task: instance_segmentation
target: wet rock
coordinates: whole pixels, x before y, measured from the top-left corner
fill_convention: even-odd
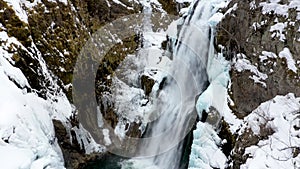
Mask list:
[[[91,154],[85,154],[85,150],[81,148],[79,143],[74,132],[75,131],[71,131],[71,136],[68,133],[65,127],[61,122],[57,120],[53,120],[53,121],[56,137],[58,139],[58,143],[62,151],[64,157],[65,163],[65,167],[69,169],[78,169],[86,163],[97,159],[103,156],[104,155],[99,153]],[[72,143],[69,141],[72,136]]]
[[[213,107],[210,107],[207,117],[206,122],[212,125],[213,126],[218,127],[220,123],[221,117],[221,116],[217,109]]]
[[[155,83],[155,80],[148,76],[144,75],[142,75],[141,78],[141,86],[143,90],[144,90],[146,95],[149,96],[149,95],[152,91],[152,88]]]
[[[228,157],[230,156],[231,152],[235,146],[236,140],[237,135],[233,133],[230,131],[230,127],[228,123],[222,118],[220,126],[220,130],[218,134],[219,137],[224,141],[221,146],[222,148],[222,152]]]
[[[84,164],[79,168],[84,169],[100,169],[104,168],[105,165],[105,169],[121,169],[120,161],[121,163],[124,160],[126,160],[126,158],[122,157],[109,153],[105,153],[102,157],[97,158],[93,161],[90,161]]]
[[[200,120],[203,122],[205,122],[215,127],[216,128],[218,128],[221,120],[221,116],[217,109],[211,106],[212,107],[210,107],[208,112],[204,111],[202,113],[202,118]]]

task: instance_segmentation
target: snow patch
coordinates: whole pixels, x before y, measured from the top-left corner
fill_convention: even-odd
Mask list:
[[[293,72],[297,73],[297,70],[299,69],[297,69],[295,60],[294,60],[290,51],[288,48],[284,48],[283,51],[280,52],[279,55],[280,58],[285,58],[287,63],[288,69],[292,70]]]
[[[239,4],[235,3],[234,5],[225,12],[224,16],[229,14],[233,11],[237,10],[238,6],[237,5]]]
[[[286,60],[287,66],[288,69],[296,73],[297,73],[298,69],[296,65],[297,65],[296,61],[294,60],[292,55],[289,49],[290,48],[284,48],[280,53],[279,51],[279,58],[283,59],[284,58]],[[266,51],[263,51],[261,56],[259,56],[261,62],[264,62],[269,59],[274,59],[278,58],[278,57],[275,53]]]
[[[298,129],[296,129],[300,127],[300,98],[296,98],[294,94],[290,93],[285,96],[277,96],[273,99],[269,101],[263,103],[249,115],[245,118],[246,126],[242,130],[249,127],[256,134],[260,134],[260,126],[263,125],[272,129],[275,132],[264,140],[260,140],[258,144],[250,147],[246,148],[245,154],[249,154],[249,158],[247,159],[246,163],[241,166],[241,168],[253,169],[256,168],[299,168],[300,166],[299,154],[295,156],[294,154],[300,146],[300,140],[299,135],[300,133]]]
[[[258,5],[262,7],[262,13],[265,14],[272,13],[283,16],[287,18],[288,18],[288,10],[291,9],[296,9],[297,13],[297,17],[298,21],[300,18],[300,2],[297,0],[290,0],[285,3],[287,4],[279,4],[282,2],[278,0],[271,0],[268,2],[262,2]]]
[[[262,51],[262,55],[260,57],[259,55],[260,61],[261,62],[263,62],[271,58],[275,58],[273,59],[277,58],[277,55],[275,53],[266,51]]]
[[[280,41],[284,42],[286,40],[285,33],[285,28],[287,27],[287,23],[276,23],[275,25],[271,26],[270,31],[270,32],[274,33],[271,36],[273,37],[271,38],[278,37]]]
[[[103,129],[102,132],[103,132],[105,145],[107,146],[111,144],[112,144],[112,143],[109,137],[109,130],[107,129]]]
[[[40,168],[48,167],[57,168],[64,168],[63,157],[56,140],[52,122],[50,115],[51,109],[48,108],[47,102],[36,95],[32,93],[24,94],[22,90],[17,87],[14,83],[10,81],[4,72],[4,68],[0,65],[0,80],[1,78],[0,91],[1,95],[0,100],[0,136],[2,144],[0,144],[0,156],[6,158],[6,161],[1,162],[1,165],[11,165],[6,163],[14,163],[13,165],[20,165],[17,167],[26,168],[30,168],[30,166],[37,166]],[[17,160],[18,164],[13,162],[16,161],[16,156],[21,158]],[[1,151],[6,149],[14,152]],[[6,140],[5,144],[2,140]]]
[[[267,74],[265,74],[259,71],[257,67],[252,64],[251,63],[249,60],[247,60],[245,55],[243,54],[237,54],[237,59],[233,62],[234,64],[235,69],[239,72],[241,72],[245,70],[247,70],[254,74],[254,75],[249,77],[249,78],[254,80],[255,83],[259,83],[264,87],[266,87],[266,83],[263,81],[266,80],[268,78]]]

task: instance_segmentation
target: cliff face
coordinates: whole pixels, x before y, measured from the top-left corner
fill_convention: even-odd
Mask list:
[[[232,82],[232,92],[231,97],[236,104],[234,109],[239,117],[244,117],[247,115],[262,102],[266,101],[278,95],[284,95],[290,92],[294,93],[298,96],[300,95],[299,86],[299,70],[290,69],[291,64],[299,69],[300,50],[299,11],[295,1],[286,1],[279,3],[268,3],[268,1],[255,1],[241,2],[232,0],[227,8],[232,8],[232,12],[230,12],[218,26],[218,32],[216,38],[217,43],[223,45],[226,49],[228,58],[234,62],[234,66],[239,66],[241,58],[243,61],[255,66],[254,70],[247,69],[243,71],[239,68],[233,68],[231,72]],[[289,53],[295,63],[285,56]],[[279,11],[279,8],[283,8],[284,11]]]
[[[141,2],[122,0],[118,1],[110,0],[59,0],[55,1],[51,0],[0,0],[0,42],[4,61],[0,63],[0,66],[7,63],[11,67],[16,68],[26,80],[26,84],[20,83],[20,79],[14,75],[8,76],[13,83],[24,92],[24,97],[29,94],[34,94],[36,98],[44,100],[50,108],[47,111],[52,120],[46,122],[50,127],[54,125],[55,134],[54,139],[62,150],[66,168],[82,168],[86,162],[102,157],[105,150],[103,138],[108,135],[103,134],[102,141],[99,141],[101,145],[96,144],[94,140],[91,136],[78,122],[76,108],[72,105],[73,101],[72,94],[72,78],[75,64],[81,50],[93,33],[106,24],[111,22],[121,17],[135,13],[142,13],[142,7]],[[138,33],[130,37],[124,39],[113,47],[105,56],[98,69],[96,83],[96,88],[97,100],[100,104],[100,109],[106,122],[114,129],[121,120],[124,120],[122,116],[118,115],[116,111],[114,100],[108,100],[108,102],[102,102],[103,93],[112,93],[112,82],[110,78],[116,69],[128,54],[134,54],[140,43],[141,38]],[[187,6],[183,4],[179,5],[172,1],[169,2],[173,2],[171,7],[164,3],[163,6],[158,2],[151,4],[154,11],[164,12],[164,9],[172,14],[177,14],[181,6]],[[134,137],[139,137],[142,135],[139,122],[128,122],[126,125],[126,135]],[[145,91],[148,95],[153,85],[153,81],[150,77],[142,76],[140,89]],[[5,135],[2,139],[9,144],[15,145],[9,141],[9,137]],[[92,55],[98,52],[91,47],[90,51]],[[80,96],[83,100],[89,98],[89,96]],[[26,139],[20,138],[22,140],[26,143]],[[81,80],[85,79],[84,74]],[[3,99],[7,96],[3,94]],[[14,134],[9,132],[8,132],[8,135]],[[9,72],[8,68],[4,71]],[[59,163],[63,162],[61,158]],[[57,150],[58,154],[62,153]],[[6,86],[2,86],[4,90]]]
[[[231,77],[231,84],[229,88],[229,95],[233,102],[229,105],[234,115],[242,121],[242,128],[237,131],[233,130],[233,135],[227,139],[233,141],[232,147],[233,149],[230,156],[232,168],[239,168],[243,165],[251,168],[251,163],[259,158],[264,159],[263,156],[259,156],[256,146],[260,147],[263,141],[268,146],[273,147],[276,143],[272,144],[272,137],[277,136],[279,140],[286,144],[286,148],[293,152],[283,161],[288,161],[298,156],[298,149],[293,149],[291,143],[285,143],[284,138],[277,133],[283,128],[278,124],[274,122],[274,117],[268,116],[276,111],[278,116],[286,116],[283,114],[295,114],[294,119],[286,119],[288,125],[293,123],[298,117],[300,110],[299,104],[293,105],[291,100],[290,107],[294,107],[293,112],[286,108],[278,112],[272,108],[271,102],[275,103],[278,99],[277,95],[284,95],[288,98],[300,97],[300,21],[300,5],[298,1],[289,0],[279,1],[250,0],[246,1],[232,0],[226,9],[222,9],[225,16],[218,26],[218,31],[216,35],[216,44],[224,46],[226,58],[232,62]],[[270,155],[272,160],[276,160],[280,166],[280,158],[270,150],[264,150]],[[290,103],[279,102],[276,108],[280,109]],[[260,130],[254,132],[253,124],[259,126]],[[261,105],[264,102],[269,105],[269,109]],[[293,136],[286,135],[288,138],[293,140]],[[288,129],[292,134],[294,129]],[[257,117],[257,121],[250,121],[255,120],[253,116]],[[286,95],[292,92],[294,95]],[[294,163],[294,167],[300,165]],[[265,162],[261,163],[271,166]],[[283,150],[278,150],[281,154]],[[261,121],[261,118],[265,119]]]
[[[0,109],[5,107],[5,113],[13,116],[9,122],[0,120],[0,153],[8,150],[16,150],[25,149],[24,157],[28,157],[32,163],[40,164],[41,168],[48,166],[55,168],[82,168],[86,162],[102,158],[106,142],[101,145],[97,144],[91,136],[78,122],[76,110],[72,104],[72,79],[74,66],[82,48],[91,35],[104,25],[124,16],[135,13],[141,13],[142,7],[139,1],[112,0],[0,0],[0,54],[1,104]],[[279,152],[286,153],[287,157],[283,157],[277,154],[269,154],[256,157],[265,157],[270,155],[275,165],[279,161],[284,161],[297,167],[300,165],[296,160],[299,156],[299,119],[300,73],[300,5],[298,0],[249,0],[245,1],[231,0],[227,8],[222,10],[226,15],[217,27],[216,45],[222,45],[227,58],[232,64],[229,94],[234,104],[230,104],[234,117],[231,121],[225,118],[222,122],[220,137],[227,139],[227,143],[222,145],[223,151],[228,156],[230,167],[239,168],[243,165],[248,167],[255,163],[255,153],[261,153],[260,148],[278,146],[280,142],[284,144],[279,146]],[[96,88],[97,97],[103,117],[113,129],[125,118],[117,114],[113,97],[108,101],[101,102],[105,93],[112,93],[112,81],[111,76],[129,54],[134,54],[141,43],[142,36],[135,34],[114,46],[105,56],[104,60],[100,65],[97,75]],[[152,3],[153,11],[166,12],[170,14],[179,15],[182,7],[188,6],[188,2],[178,3],[171,0]],[[125,120],[126,135],[139,138],[142,134],[141,122],[129,122]],[[144,90],[146,99],[156,82],[149,76],[141,75],[139,89]],[[9,99],[11,95],[15,105],[7,106]],[[47,147],[48,154],[42,149],[35,150],[35,147]],[[49,165],[48,159],[58,163]],[[31,112],[35,117],[27,117]],[[103,140],[107,135],[103,134]],[[12,96],[13,90],[16,94]],[[268,149],[266,151],[274,152]]]
[[[45,109],[54,121],[46,121],[50,126],[54,125],[56,141],[62,150],[66,168],[78,168],[87,161],[101,156],[103,150],[103,146],[97,145],[91,137],[78,123],[75,113],[76,109],[71,105],[72,101],[72,76],[75,63],[81,49],[89,37],[98,29],[105,24],[110,22],[122,16],[141,11],[141,5],[137,2],[119,1],[119,4],[112,1],[96,1],[92,0],[82,1],[73,0],[69,1],[50,1],[46,0],[24,1],[18,1],[0,0],[0,28],[1,34],[0,39],[2,55],[3,59],[0,66],[10,65],[3,71],[9,73],[9,67],[19,70],[21,74],[12,75],[8,76],[15,85],[22,90],[25,96],[32,94],[38,99],[43,99],[45,103],[49,104],[50,108]],[[117,61],[120,57],[112,55],[121,48],[115,47],[107,57],[116,59],[108,59],[108,63]],[[7,139],[14,135],[15,131],[8,133],[9,137],[3,136],[7,144],[18,147],[20,144],[14,144],[12,139]],[[26,80],[26,84],[20,83],[19,76],[24,76]],[[132,45],[133,40],[129,39],[127,44]],[[16,110],[12,106],[7,112]],[[22,137],[19,139],[26,143],[27,140]],[[44,136],[32,134],[39,138]],[[118,120],[117,116],[114,120],[116,124]],[[0,96],[5,100],[6,95]],[[9,127],[14,124],[10,124],[4,127]],[[29,128],[29,126],[25,126],[24,129]],[[6,86],[1,86],[5,90]],[[20,101],[15,100],[16,104]],[[39,117],[44,115],[36,115]]]

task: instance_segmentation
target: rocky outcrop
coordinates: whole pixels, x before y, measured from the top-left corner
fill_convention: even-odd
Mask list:
[[[30,87],[32,87],[27,89],[28,93],[32,90],[46,100],[49,93],[59,93],[56,88],[52,88],[48,76],[53,76],[60,90],[67,95],[70,102],[72,102],[72,77],[73,71],[76,61],[81,49],[91,34],[98,30],[102,26],[122,16],[132,14],[140,11],[141,7],[139,3],[121,0],[122,4],[118,4],[113,1],[108,1],[102,0],[98,1],[90,0],[83,1],[71,0],[66,3],[59,1],[51,1],[43,0],[39,3],[32,1],[20,4],[28,17],[27,21],[22,20],[8,3],[0,0],[0,19],[1,31],[5,31],[10,37],[14,37],[20,42],[22,46],[12,43],[8,50],[13,54],[12,61],[15,67],[19,68],[28,80]],[[81,164],[96,158],[100,158],[102,154],[94,154],[86,155],[88,152],[81,141],[77,139],[78,135],[77,130],[70,129],[68,125],[64,125],[59,121],[54,120],[56,135],[64,155],[66,168],[80,168]],[[121,50],[126,47],[131,52],[136,49],[137,44],[135,36],[125,40],[123,45],[119,44],[107,54],[104,61],[106,65],[105,70],[100,64],[99,71],[99,80],[108,84],[110,83],[102,79],[113,73],[113,71],[127,54]],[[114,127],[118,121],[118,117],[114,114],[110,114],[108,110],[107,117]],[[41,57],[46,62],[46,66],[53,74],[49,75],[45,75],[39,57]],[[79,125],[77,121],[69,117],[72,124],[71,126],[78,129]],[[131,135],[142,135],[134,129],[130,129]],[[4,46],[7,42],[1,40],[0,44]],[[130,126],[137,126],[135,124]]]
[[[185,1],[180,2],[175,0],[158,0],[158,1],[160,4],[162,9],[168,13],[168,14],[176,16],[180,15],[180,10],[183,8],[187,8],[190,4],[190,2],[189,1],[183,2]]]
[[[269,10],[264,7],[265,3],[272,3],[264,0],[250,0],[246,1],[232,0],[226,9],[222,9],[223,13],[227,12],[225,18],[221,21],[217,27],[216,42],[224,47],[224,53],[227,59],[232,61],[231,78],[231,85],[229,90],[229,94],[234,103],[229,106],[233,112],[239,119],[243,119],[250,114],[262,103],[273,98],[278,95],[285,95],[293,92],[296,96],[300,96],[299,70],[300,66],[299,64],[300,56],[299,8],[289,5],[293,1],[281,1],[277,4],[286,5],[287,13],[281,13],[275,10]],[[230,141],[224,148],[224,153],[230,157],[231,168],[239,168],[250,157],[245,153],[245,149],[250,146],[257,145],[260,140],[264,140],[274,133],[273,129],[266,125],[260,123],[260,133],[253,134],[253,130],[249,129],[242,131],[230,132],[228,123],[223,119],[220,137]],[[295,62],[295,66],[299,69],[295,71],[290,69],[290,62],[286,57],[282,57],[282,52],[288,49]],[[246,61],[243,68],[235,66],[242,61]],[[265,76],[261,79],[257,74]],[[276,26],[283,25],[282,29]]]
[[[155,80],[150,78],[151,77],[145,76],[147,75],[142,75],[141,80],[141,85],[143,89],[144,90],[146,95],[149,96],[149,95],[152,91],[152,88],[155,83]]]
[[[69,169],[72,169],[81,168],[89,161],[93,161],[103,156],[103,154],[95,153],[89,154],[85,154],[85,153],[84,149],[80,148],[81,147],[77,139],[76,138],[76,133],[72,130],[70,131],[71,135],[68,133],[65,127],[61,122],[57,120],[53,120],[54,127],[55,129],[55,133],[64,156],[65,163],[65,167]]]
[[[269,62],[265,61],[261,63],[259,56],[262,56],[263,51],[271,52],[277,55],[285,48],[289,48],[289,49],[295,61],[300,59],[300,44],[299,40],[300,33],[298,30],[300,25],[296,18],[297,16],[297,10],[292,8],[288,10],[288,17],[276,13],[275,11],[263,14],[263,7],[259,4],[266,1],[253,1],[243,2],[236,0],[232,0],[227,9],[224,9],[225,11],[237,4],[237,8],[227,15],[218,26],[218,32],[216,38],[217,43],[223,45],[226,49],[228,59],[236,59],[237,54],[241,53],[245,54],[252,65],[256,65],[259,71],[267,75],[268,77],[265,81],[266,87],[258,83],[255,83],[248,77],[253,75],[253,73],[249,71],[240,72],[235,69],[232,69],[231,74],[232,83],[231,92],[232,90],[231,97],[235,103],[235,107],[233,109],[238,117],[242,118],[246,116],[262,102],[269,100],[279,94],[284,95],[290,92],[292,92],[299,96],[300,95],[299,80],[299,72],[293,72],[287,68],[287,60],[280,58],[274,58]],[[283,23],[287,25],[282,34],[286,35],[284,40],[274,35],[274,31],[271,31],[271,27],[278,23]],[[283,3],[288,5],[288,2]]]

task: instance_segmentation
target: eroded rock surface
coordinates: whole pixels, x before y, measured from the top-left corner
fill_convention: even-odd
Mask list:
[[[288,93],[294,93],[296,97],[300,96],[300,70],[300,40],[299,21],[300,7],[297,1],[283,1],[277,2],[262,0],[244,1],[232,0],[226,9],[222,9],[223,13],[227,11],[226,15],[217,27],[218,31],[216,35],[216,43],[222,45],[226,58],[232,61],[231,78],[231,85],[229,90],[229,94],[234,103],[229,105],[235,116],[244,121],[243,126],[248,126],[243,131],[230,132],[228,122],[222,120],[223,126],[220,133],[220,137],[226,139],[231,142],[227,146],[226,155],[229,155],[229,168],[239,168],[247,162],[247,166],[250,165],[249,160],[253,158],[249,152],[250,148],[258,146],[265,140],[270,140],[279,126],[275,125],[276,127],[268,125],[268,120],[272,122],[274,119],[269,119],[265,112],[272,113],[262,108],[261,103],[267,104],[271,103],[275,96],[280,95],[286,95],[285,97],[289,98]],[[244,120],[255,115],[266,119],[262,122],[258,120],[251,122]],[[248,127],[254,124],[260,128],[260,132],[253,134],[252,127]],[[286,113],[280,110],[278,117]],[[282,103],[278,108],[286,106]],[[268,145],[272,146],[272,143],[265,143]],[[278,10],[284,8],[283,12]],[[297,105],[293,108],[297,109]],[[295,162],[294,166],[298,166]]]
[[[266,55],[265,52],[271,52],[277,56],[286,48],[288,48],[295,61],[300,60],[300,44],[299,39],[300,35],[299,28],[299,17],[297,20],[297,16],[299,13],[299,9],[291,7],[286,15],[282,15],[272,11],[264,13],[263,7],[262,3],[268,3],[268,1],[259,0],[243,2],[238,0],[234,0],[229,3],[228,9],[236,6],[236,9],[234,10],[225,17],[218,26],[218,32],[216,38],[217,43],[222,45],[226,48],[227,54],[227,58],[233,60],[237,59],[237,54],[244,54],[251,64],[256,66],[259,72],[267,75],[267,77],[264,81],[266,87],[259,83],[255,83],[249,77],[254,74],[248,70],[240,71],[232,68],[231,75],[232,84],[231,91],[231,97],[235,103],[234,111],[236,111],[236,115],[241,118],[246,116],[262,102],[266,101],[278,95],[284,95],[290,92],[294,93],[298,96],[300,95],[299,80],[299,70],[296,72],[289,70],[287,66],[287,60],[279,57],[275,58],[269,58],[263,61],[261,61],[260,57]],[[285,27],[282,32],[278,30],[273,30],[274,25],[279,25],[283,24]],[[282,2],[282,4],[288,5],[290,1]],[[299,67],[299,63],[295,64]]]

